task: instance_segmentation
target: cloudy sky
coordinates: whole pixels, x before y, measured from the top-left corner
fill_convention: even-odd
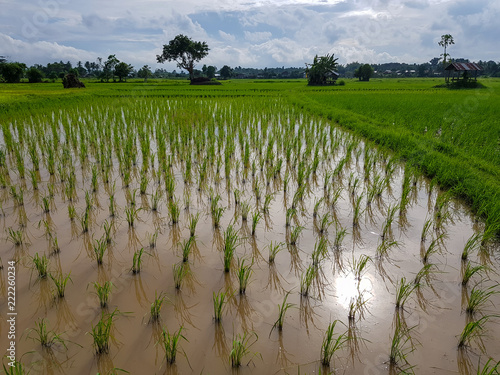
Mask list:
[[[97,57],[107,58],[110,53],[138,68],[146,64],[153,68],[162,67],[171,70],[176,68],[175,63],[156,64],[156,55],[160,53],[163,45],[180,33],[200,41],[206,41],[210,49],[209,55],[199,64],[251,67],[304,66],[304,62],[311,62],[315,54],[334,53],[342,64],[355,61],[366,63],[401,62],[416,63],[426,62],[444,52],[437,44],[443,34],[452,34],[456,43],[447,50],[452,57],[500,61],[500,0],[409,0],[405,1],[383,0],[163,0],[0,0],[0,56],[7,56],[9,60],[44,64],[55,61],[95,61]]]

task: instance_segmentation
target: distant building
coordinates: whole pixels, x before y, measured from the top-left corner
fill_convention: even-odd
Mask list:
[[[475,63],[452,62],[445,68],[445,72],[446,82],[449,82],[450,77],[452,81],[457,81],[462,80],[467,81],[472,79],[477,80],[478,71],[482,71],[482,67]]]

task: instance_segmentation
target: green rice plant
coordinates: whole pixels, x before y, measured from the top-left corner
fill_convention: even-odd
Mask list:
[[[35,328],[30,329],[27,333],[27,337],[35,341],[38,341],[42,347],[49,348],[53,346],[54,344],[58,343],[67,348],[65,342],[60,335],[55,333],[53,330],[49,330],[46,322],[44,318],[39,318],[35,323]],[[34,337],[30,336],[34,333]]]
[[[320,263],[327,257],[328,251],[328,247],[327,249],[328,244],[327,239],[324,237],[320,237],[319,241],[316,242],[312,254],[312,263],[314,267],[319,267]]]
[[[150,234],[151,233],[146,233],[147,235],[150,249],[156,248],[157,244],[157,241],[159,233],[157,229],[154,233]]]
[[[296,245],[299,237],[304,227],[300,226],[296,226],[291,230],[290,235],[289,243],[294,246]]]
[[[179,221],[180,212],[179,203],[176,199],[170,199],[169,202],[168,207],[171,223],[174,225],[178,223]]]
[[[224,271],[229,273],[231,263],[236,249],[240,241],[238,234],[238,231],[234,230],[233,225],[228,225],[224,234],[224,244],[223,255]]]
[[[38,190],[38,172],[35,170],[29,170],[29,173],[33,190]]]
[[[358,227],[359,225],[359,221],[360,217],[363,212],[363,211],[361,208],[361,203],[363,196],[361,195],[355,200],[353,208],[353,227]]]
[[[158,296],[157,292],[155,290],[155,298],[151,305],[150,310],[150,322],[155,322],[159,321],[161,316],[160,315],[161,309],[164,302],[167,297],[163,293]]]
[[[16,186],[11,186],[11,191],[10,193],[13,198],[15,202],[18,206],[23,206],[24,204],[24,191],[21,186],[18,191]]]
[[[483,265],[471,266],[471,262],[467,262],[467,263],[462,273],[462,286],[466,286],[473,275],[487,270],[487,267]]]
[[[410,333],[412,329],[405,326],[401,321],[398,314],[395,330],[391,342],[390,352],[389,357],[389,361],[391,365],[396,367],[403,373],[412,373],[413,366],[410,365],[407,358],[409,354],[415,350]]]
[[[189,227],[190,233],[190,237],[194,237],[197,224],[198,224],[200,216],[200,215],[199,211],[196,215],[191,214],[189,218],[188,229]]]
[[[140,186],[139,190],[141,195],[145,195],[147,190],[148,185],[148,181],[149,182],[147,177],[144,173],[143,175],[142,173],[140,182]]]
[[[386,238],[381,241],[381,242],[377,247],[376,252],[378,257],[380,258],[386,256],[391,248],[394,247],[399,247],[399,242],[393,240],[389,240]]]
[[[130,227],[134,227],[135,221],[136,221],[138,217],[138,212],[142,209],[138,208],[140,209],[135,208],[135,206],[127,206],[125,209],[126,220],[129,226]]]
[[[334,242],[334,247],[336,250],[340,250],[344,239],[347,234],[347,230],[343,228],[340,226],[336,226],[336,232]]]
[[[318,213],[318,211],[320,207],[324,200],[324,197],[321,198],[317,200],[316,201],[314,205],[313,212],[313,216],[314,218],[317,217]]]
[[[262,213],[258,211],[255,211],[252,216],[252,228],[251,232],[252,236],[255,235],[256,231],[256,226],[257,228],[258,223],[262,217]]]
[[[382,232],[381,236],[382,240],[385,240],[391,232],[392,223],[393,223],[398,207],[397,205],[389,205],[387,212],[386,218],[382,227]]]
[[[406,282],[406,278],[402,277],[398,283],[398,284],[396,288],[396,298],[395,305],[396,303],[396,308],[403,308],[405,303],[412,293],[418,286],[419,285],[412,282]]]
[[[480,319],[467,323],[459,337],[458,343],[458,347],[461,348],[469,346],[472,340],[480,339],[484,334],[485,328],[485,324],[491,316],[487,315],[480,318]]]
[[[237,189],[235,189],[233,193],[235,202],[235,205],[238,206],[240,204],[241,200],[241,191]]]
[[[411,173],[406,170],[405,171],[403,178],[402,190],[400,200],[399,207],[400,213],[406,212],[406,208],[409,202],[410,202],[410,198],[409,198],[411,190]]]
[[[52,236],[51,234],[50,239],[50,247],[53,254],[56,254],[60,252],[60,248],[58,244],[58,241],[57,236]]]
[[[422,267],[416,275],[413,282],[418,287],[422,285],[422,280],[424,279],[428,280],[434,271],[434,268],[436,268],[434,264],[427,263]]]
[[[461,258],[463,261],[467,260],[470,253],[475,250],[480,246],[481,234],[479,233],[475,233],[468,239],[466,243],[462,252]]]
[[[282,250],[284,249],[284,243],[280,242],[277,242],[277,240],[274,244],[272,240],[268,246],[269,250],[269,264],[274,263],[276,255]]]
[[[229,355],[229,359],[232,367],[237,368],[241,366],[242,361],[243,357],[244,357],[250,353],[250,347],[256,343],[258,339],[257,333],[253,332],[249,335],[246,331],[243,335],[238,334],[236,338],[233,340],[232,349]],[[252,336],[255,340],[251,342]],[[255,356],[258,353],[254,353]]]
[[[85,196],[86,210],[88,210],[92,209],[93,205],[93,197],[90,191],[85,191]]]
[[[286,225],[288,228],[291,224],[291,219],[296,215],[297,211],[295,208],[288,208],[286,212]]]
[[[237,274],[239,282],[239,293],[241,294],[245,294],[249,279],[252,273],[253,272],[251,268],[253,264],[253,262],[249,265],[245,265],[245,259],[238,259],[238,269]]]
[[[229,293],[223,291],[219,291],[219,293],[217,293],[213,292],[213,297],[214,315],[214,319],[217,323],[221,322],[222,316],[228,300],[231,296]]]
[[[466,309],[466,312],[471,315],[472,315],[479,311],[489,302],[492,304],[489,298],[496,294],[499,294],[500,292],[497,288],[499,284],[491,286],[484,290],[479,288],[478,285],[474,286],[470,293]]]
[[[112,230],[112,224],[105,220],[104,224],[103,222],[104,236],[105,240],[107,244],[110,244],[112,241],[111,228]]]
[[[330,323],[325,333],[321,347],[321,364],[324,366],[329,366],[333,356],[338,350],[342,349],[344,345],[349,339],[347,333],[341,333],[335,337],[334,332],[335,327],[339,320],[335,320]]]
[[[98,266],[103,264],[103,257],[107,247],[106,239],[102,238],[100,239],[94,240],[93,246],[93,250],[96,257],[97,262]]]
[[[184,262],[188,262],[189,255],[192,249],[192,246],[194,242],[195,238],[196,237],[189,237],[189,239],[184,239],[182,243],[180,242],[179,241],[178,246],[181,248],[182,254],[183,259],[181,260]]]
[[[92,190],[94,193],[98,191],[98,174],[97,167],[94,165],[92,165],[91,174],[92,172],[91,180],[91,184]]]
[[[139,274],[142,266],[142,256],[144,253],[144,248],[139,249],[141,250],[136,250],[134,253],[133,258],[133,262],[131,270],[133,274]]]
[[[108,211],[109,209],[109,214],[111,217],[115,217],[116,215],[116,203],[114,194],[111,194],[109,197],[109,204]]]
[[[181,289],[183,279],[187,274],[187,269],[184,262],[180,262],[182,263],[174,264],[173,266],[173,270],[174,284],[176,289],[179,290]]]
[[[80,221],[82,229],[82,233],[87,233],[89,230],[89,225],[90,215],[89,208],[86,208],[80,219]]]
[[[161,192],[158,190],[156,190],[151,196],[151,210],[156,212],[158,210],[161,197]]]
[[[177,353],[179,345],[181,339],[187,340],[182,334],[183,326],[181,326],[178,331],[174,332],[175,333],[170,334],[167,328],[163,327],[162,333],[161,340],[162,345],[165,351],[165,358],[168,364],[172,364],[175,363]]]
[[[33,258],[32,257],[32,262],[34,269],[36,269],[38,273],[39,278],[46,278],[48,274],[48,271],[49,261],[45,254],[41,257],[36,252]]]
[[[441,234],[431,242],[427,249],[424,252],[422,256],[422,260],[425,265],[428,262],[429,258],[432,254],[437,253],[440,249],[438,243],[443,237],[443,234]]]
[[[14,360],[11,365],[11,363],[6,367],[4,363],[3,365],[3,369],[5,374],[8,375],[24,375],[29,373],[30,372],[26,372],[25,367],[21,364],[23,363],[16,361],[18,360]]]
[[[133,189],[131,193],[130,194],[129,199],[129,203],[130,207],[135,207],[136,205],[136,195],[137,189]]]
[[[106,307],[108,302],[112,287],[112,283],[110,281],[106,281],[102,285],[98,282],[93,282],[93,285],[96,293],[99,299],[100,305],[102,308]]]
[[[242,221],[247,221],[249,212],[250,210],[250,205],[248,202],[244,201],[245,202],[241,202],[240,207]]]
[[[21,246],[24,242],[24,232],[21,230],[13,230],[10,226],[7,230],[8,234],[7,236],[7,240],[11,241],[15,246]]]
[[[363,310],[367,302],[368,301],[363,298],[363,294],[361,292],[356,298],[352,297],[350,301],[349,306],[348,318],[350,321],[354,321],[356,319],[356,315],[362,315]]]
[[[310,264],[305,273],[302,273],[300,280],[300,292],[302,296],[306,297],[309,295],[310,289],[311,286],[314,279],[317,275],[317,268]]]
[[[63,298],[65,294],[65,290],[67,282],[72,279],[70,277],[71,272],[64,276],[62,273],[58,274],[55,278],[52,274],[49,274],[56,287],[57,296],[60,298]]]
[[[264,199],[263,210],[264,213],[269,213],[271,203],[274,198],[274,194],[266,194]]]
[[[73,222],[77,216],[76,210],[74,206],[72,205],[68,205],[68,216],[70,220],[71,221]]]
[[[421,242],[423,242],[425,241],[427,237],[432,224],[432,219],[427,219],[424,223],[421,234]]]
[[[326,233],[329,227],[332,223],[332,220],[330,220],[330,215],[327,211],[319,220],[318,230],[320,234],[321,235],[322,235]]]
[[[500,372],[500,361],[496,362],[491,358],[489,358],[482,368],[480,368],[478,366],[477,375],[498,375]]]
[[[368,256],[364,254],[362,254],[357,261],[353,256],[352,267],[353,273],[356,279],[356,280],[360,281],[362,276],[364,273],[368,264],[371,260],[372,259]]]
[[[212,212],[213,224],[214,228],[218,228],[220,227],[220,223],[224,212],[226,209],[225,207],[216,207]]]
[[[278,305],[279,312],[278,317],[278,318],[271,328],[271,331],[276,328],[280,331],[282,331],[285,317],[285,315],[288,309],[296,305],[287,302],[287,299],[290,293],[291,292],[287,292],[283,301],[281,305]]]
[[[113,313],[105,314],[103,310],[101,318],[96,325],[92,325],[92,329],[89,333],[93,338],[93,344],[95,351],[97,355],[105,354],[109,353],[109,341],[111,337],[111,332],[113,321],[116,315],[118,310],[114,310]]]

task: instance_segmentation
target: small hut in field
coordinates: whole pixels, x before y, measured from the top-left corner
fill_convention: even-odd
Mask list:
[[[472,80],[476,81],[477,79],[478,72],[482,70],[481,66],[475,63],[462,63],[452,62],[445,68],[446,76],[446,82],[450,82],[450,77],[452,82],[457,81],[461,81],[466,82]]]

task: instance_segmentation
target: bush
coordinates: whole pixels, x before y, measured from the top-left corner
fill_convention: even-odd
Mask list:
[[[37,83],[42,82],[43,74],[41,71],[33,67],[31,67],[27,72],[26,74],[30,83]]]
[[[343,80],[341,80],[337,82],[337,85],[341,86],[345,86],[345,81]]]

